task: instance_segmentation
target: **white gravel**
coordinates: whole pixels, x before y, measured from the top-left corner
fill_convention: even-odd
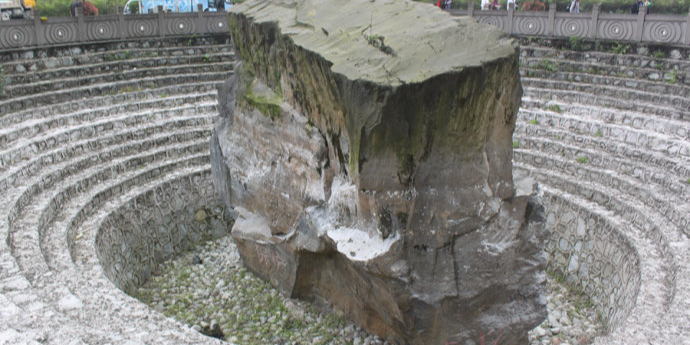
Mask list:
[[[369,335],[360,328],[349,322],[336,312],[322,310],[307,302],[285,298],[275,289],[244,268],[235,245],[229,235],[217,240],[198,245],[194,251],[159,266],[153,277],[143,286],[138,289],[138,298],[160,312],[190,326],[198,331],[207,331],[217,324],[223,332],[227,342],[242,344],[264,344],[365,345],[387,345],[380,337]],[[591,343],[602,328],[596,313],[584,297],[574,294],[553,279],[549,277],[548,296],[549,318],[530,333],[530,345],[581,345]]]

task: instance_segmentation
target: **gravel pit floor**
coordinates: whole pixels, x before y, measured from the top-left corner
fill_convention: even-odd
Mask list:
[[[346,320],[340,314],[321,309],[310,303],[286,298],[271,286],[244,268],[236,247],[230,236],[200,244],[192,251],[173,260],[161,264],[148,282],[138,289],[135,297],[167,316],[177,320],[205,334],[221,338],[231,343],[254,345],[276,344],[283,345],[311,344],[318,345],[380,345],[389,344],[377,336],[370,335]],[[569,290],[554,278],[549,277],[548,290],[549,317],[539,326],[530,332],[530,344],[575,345],[590,344],[602,328],[598,315],[585,296]]]

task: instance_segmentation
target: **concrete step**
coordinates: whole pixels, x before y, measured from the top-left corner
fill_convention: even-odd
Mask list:
[[[526,124],[531,124],[565,130],[575,134],[591,137],[596,140],[613,144],[625,144],[654,152],[669,157],[690,157],[690,142],[672,135],[662,134],[646,130],[641,130],[622,125],[611,124],[591,118],[552,111],[537,109],[524,109],[519,112],[518,120]],[[690,129],[690,123],[686,126]]]
[[[679,56],[675,58],[672,56],[655,57],[652,53],[646,55],[638,54],[617,54],[608,52],[559,50],[547,47],[526,46],[524,45],[520,47],[520,53],[521,59],[550,59],[555,61],[574,62],[579,62],[586,63],[594,67],[610,66],[611,67],[626,67],[630,69],[677,70],[685,73],[690,77],[690,61]]]
[[[39,123],[55,117],[70,116],[74,113],[79,114],[87,114],[91,111],[105,111],[112,106],[117,112],[124,111],[134,111],[146,109],[156,109],[159,105],[169,107],[172,102],[176,105],[187,103],[184,98],[189,97],[193,99],[196,95],[215,94],[222,81],[212,81],[203,83],[192,83],[180,85],[173,85],[152,89],[142,90],[138,92],[125,92],[114,95],[106,95],[101,97],[83,98],[66,101],[60,104],[43,106],[21,110],[3,115],[0,119],[0,126],[9,127],[24,122],[35,121]]]
[[[46,69],[40,69],[36,67],[46,63],[41,61],[16,61],[15,66],[7,65],[4,70],[6,85],[15,86],[21,84],[42,82],[64,78],[71,78],[91,76],[101,74],[130,72],[134,70],[191,65],[202,65],[234,61],[234,53],[229,51],[220,52],[205,50],[195,50],[195,55],[173,56],[160,56],[159,50],[152,50],[148,52],[144,52],[139,56],[124,58],[130,55],[123,53],[113,52],[108,55],[100,56],[105,53],[76,56],[76,64]]]
[[[608,72],[597,71],[587,64],[565,64],[562,62],[555,63],[556,68],[551,65],[544,66],[544,62],[531,61],[536,65],[519,69],[522,78],[533,78],[572,82],[596,85],[602,85],[630,90],[659,94],[669,94],[681,97],[690,97],[690,86],[678,84],[679,72],[675,70],[664,72],[657,70],[628,70],[620,71],[615,75],[601,74]],[[583,68],[582,72],[578,68]]]
[[[690,126],[687,122],[671,120],[652,116],[647,114],[600,107],[584,104],[570,103],[555,101],[547,101],[539,99],[534,99],[527,96],[522,98],[521,111],[528,111],[536,109],[546,110],[553,109],[557,109],[561,113],[567,114],[571,116],[586,118],[603,122],[609,124],[613,124],[652,132],[674,137],[680,140],[690,140]]]
[[[67,178],[52,189],[42,190],[32,198],[33,202],[20,209],[18,215],[9,222],[9,244],[12,250],[12,254],[30,283],[35,287],[42,287],[45,294],[41,296],[46,303],[51,303],[68,311],[79,308],[83,303],[66,292],[56,295],[56,289],[60,288],[59,284],[52,283],[49,289],[44,288],[53,276],[46,273],[51,272],[41,248],[54,244],[40,241],[44,230],[58,212],[70,212],[62,208],[68,200],[78,194],[85,193],[88,189],[114,185],[125,186],[136,185],[129,180],[143,182],[150,178],[154,178],[165,172],[197,166],[206,166],[210,164],[207,152],[199,153],[189,152],[187,155],[166,160],[166,155],[145,155],[115,162],[91,169]],[[149,162],[145,169],[140,169],[142,162],[153,158],[159,159]],[[65,241],[65,237],[60,237],[59,241]],[[163,153],[170,153],[178,150],[171,150]]]
[[[95,112],[76,117],[77,120],[85,118],[89,121],[76,121],[74,116],[67,119],[56,118],[51,121],[44,121],[45,125],[29,123],[29,126],[10,126],[4,133],[0,133],[0,153],[1,167],[11,161],[16,161],[23,158],[22,154],[29,146],[34,153],[39,151],[41,147],[48,147],[48,142],[67,136],[69,141],[76,141],[82,138],[89,138],[104,133],[122,128],[132,127],[146,123],[178,117],[189,114],[208,113],[216,112],[216,102],[207,101],[164,108],[139,110],[132,112],[119,112],[115,113],[108,111]]]
[[[0,60],[3,64],[6,74],[17,74],[60,69],[75,66],[87,66],[97,63],[113,62],[113,63],[160,58],[164,60],[169,58],[180,59],[191,57],[205,56],[205,54],[234,54],[232,46],[226,43],[222,44],[210,42],[191,45],[184,41],[172,39],[162,46],[158,41],[151,45],[144,42],[131,42],[123,44],[118,42],[67,47],[67,46],[50,47],[52,49],[38,48],[32,48],[16,51],[0,52]]]
[[[557,173],[563,176],[568,175],[570,180],[597,181],[592,183],[602,186],[596,191],[587,190],[590,197],[594,197],[604,190],[614,191],[622,198],[633,198],[635,202],[641,201],[645,203],[647,207],[651,207],[661,216],[660,221],[676,228],[690,236],[690,232],[687,228],[690,223],[690,209],[687,203],[682,202],[685,198],[671,195],[649,185],[635,182],[620,176],[614,167],[607,170],[606,166],[600,167],[586,167],[582,164],[571,160],[566,161],[554,156],[537,151],[532,151],[520,149],[514,153],[514,164],[526,164],[543,173],[550,172]],[[616,201],[602,199],[612,210],[616,206],[634,214],[627,206]],[[571,189],[577,189],[577,185],[567,184],[561,185]]]
[[[657,152],[648,150],[624,143],[613,143],[601,138],[575,134],[567,130],[519,122],[514,133],[514,147],[542,151],[546,154],[559,157],[566,161],[600,167],[601,169],[615,170],[619,173],[625,175],[642,183],[654,183],[671,193],[682,197],[690,194],[690,187],[686,181],[690,176],[690,160],[685,156],[666,156]]]
[[[94,73],[72,77],[60,76],[53,78],[43,80],[20,84],[5,85],[4,91],[8,98],[15,98],[51,92],[61,91],[88,86],[97,86],[104,83],[111,83],[123,81],[131,81],[173,75],[178,75],[202,73],[225,74],[232,71],[233,67],[233,63],[229,61],[222,62],[199,64],[176,65],[160,67],[140,68],[134,68],[130,70],[115,72],[107,72],[98,74]]]
[[[212,133],[210,128],[206,127],[198,128],[184,128],[156,133],[152,130],[141,131],[137,129],[133,131],[115,134],[110,137],[99,138],[69,146],[64,147],[44,153],[9,169],[0,180],[0,191],[5,191],[9,188],[17,188],[30,185],[36,181],[41,181],[45,184],[62,176],[87,168],[96,162],[112,159],[149,149],[152,147],[182,143],[192,140],[207,140]]]
[[[75,200],[74,205],[84,205],[79,212],[73,215],[72,219],[66,218],[66,227],[56,222],[56,228],[69,228],[68,241],[71,259],[65,253],[54,257],[64,263],[59,266],[74,264],[77,274],[71,275],[68,283],[76,294],[85,301],[83,317],[86,322],[89,318],[104,319],[113,324],[113,328],[126,334],[141,333],[141,339],[147,343],[160,343],[160,338],[165,343],[206,344],[223,344],[219,340],[202,336],[185,326],[164,317],[115,287],[109,272],[116,272],[117,265],[127,266],[134,261],[121,261],[122,254],[117,255],[117,260],[113,262],[111,256],[97,249],[98,243],[106,243],[114,239],[122,240],[127,237],[111,233],[103,233],[102,230],[110,217],[122,217],[118,210],[129,204],[142,204],[138,201],[155,190],[163,190],[162,194],[171,194],[170,189],[186,185],[200,179],[206,182],[207,187],[200,189],[212,189],[210,182],[210,167],[200,168],[192,171],[176,172],[176,176],[137,185],[129,191],[116,198],[110,198],[96,207],[84,201],[96,202],[103,199],[97,195],[111,193],[106,190],[99,191],[95,196],[85,196],[85,200]],[[104,244],[108,248],[121,247],[120,245]],[[129,255],[135,261],[143,255]],[[151,320],[145,325],[141,324],[142,319]]]
[[[595,93],[572,90],[568,90],[550,89],[546,83],[534,83],[538,85],[531,85],[529,82],[523,83],[524,95],[533,99],[538,99],[555,101],[567,103],[584,104],[606,108],[611,108],[624,111],[630,111],[646,113],[650,116],[657,116],[663,118],[680,121],[690,121],[690,111],[677,108],[662,104],[652,104],[645,102],[641,102],[603,95]]]
[[[0,114],[4,114],[38,106],[57,104],[67,101],[110,95],[116,95],[120,93],[138,92],[148,89],[191,83],[222,82],[230,76],[232,72],[226,73],[204,73],[151,77],[135,80],[120,81],[86,86],[70,89],[13,98],[11,99],[0,101]]]
[[[75,128],[69,128],[63,131],[53,131],[16,144],[12,147],[0,152],[0,171],[6,171],[12,166],[37,155],[43,152],[58,149],[73,142],[78,143],[92,138],[107,137],[111,133],[118,133],[127,128],[137,131],[149,130],[155,132],[176,127],[183,127],[203,125],[211,126],[217,116],[212,113],[198,115],[194,112],[181,112],[170,118],[149,119],[147,114],[139,114],[134,117],[125,116],[118,121],[106,121],[92,125],[79,126]]]
[[[583,93],[617,99],[625,102],[646,104],[649,106],[660,106],[673,108],[687,113],[690,108],[690,98],[673,94],[661,94],[653,92],[638,91],[621,87],[564,81],[549,79],[531,78],[521,78],[522,85],[534,88]]]
[[[194,105],[196,106],[213,104],[217,103],[215,92],[207,92],[192,94],[175,95],[154,99],[148,99],[134,103],[115,104],[93,108],[86,108],[82,106],[76,111],[65,114],[58,114],[47,117],[33,118],[28,118],[21,122],[9,122],[0,129],[0,149],[6,149],[11,143],[20,139],[25,139],[39,135],[55,129],[59,129],[71,125],[81,125],[105,118],[114,117],[124,113],[158,112],[165,110]]]

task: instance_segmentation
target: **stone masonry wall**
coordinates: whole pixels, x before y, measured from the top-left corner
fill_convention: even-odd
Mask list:
[[[608,218],[598,215],[582,205],[575,204],[556,194],[545,193],[543,199],[545,208],[547,227],[552,230],[551,238],[545,248],[549,257],[547,269],[564,276],[567,282],[582,287],[602,315],[609,327],[615,327],[626,318],[635,303],[640,281],[637,253],[624,236],[617,231]]]
[[[222,204],[217,198],[212,184],[210,170],[183,177],[140,195],[122,206],[116,211],[110,214],[103,223],[96,238],[96,249],[101,264],[107,276],[117,286],[128,293],[134,288],[145,282],[159,263],[192,248],[195,243],[213,238],[217,238],[227,234],[230,226]]]

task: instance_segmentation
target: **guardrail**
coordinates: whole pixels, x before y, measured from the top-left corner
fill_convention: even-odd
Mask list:
[[[119,40],[150,38],[161,38],[172,36],[198,35],[220,33],[229,33],[227,12],[203,12],[199,7],[197,12],[185,13],[164,13],[161,9],[155,14],[124,15],[121,7],[116,15],[83,16],[69,17],[55,17],[42,21],[37,10],[33,20],[15,20],[0,22],[0,49],[5,49],[85,43],[103,42]]]
[[[645,9],[641,8],[638,14],[612,14],[600,13],[600,4],[595,4],[591,13],[579,13],[557,12],[555,3],[550,3],[548,11],[516,11],[512,8],[505,10],[492,11],[488,10],[480,11],[474,11],[474,3],[468,3],[468,10],[450,10],[453,15],[466,15],[475,18],[480,22],[494,25],[511,35],[553,37],[575,37],[594,39],[678,45],[690,45],[690,12],[687,16],[679,15],[663,15],[647,14]]]
[[[198,35],[228,32],[228,16],[226,12],[204,12],[200,10],[192,13],[166,13],[159,11],[155,14],[124,15],[120,7],[117,15],[62,17],[50,18],[42,22],[37,12],[33,20],[16,20],[0,22],[0,49],[4,49],[112,41],[134,38],[162,38],[168,36]],[[647,14],[645,10],[640,10],[639,14],[608,14],[600,13],[598,4],[594,5],[592,13],[577,13],[557,12],[555,3],[550,4],[549,11],[517,11],[513,9],[494,11],[474,11],[474,3],[468,3],[468,10],[451,10],[451,14],[471,16],[480,22],[494,25],[511,35],[551,37],[578,37],[582,38],[677,45],[690,45],[690,12],[687,16],[677,15],[663,15]]]

